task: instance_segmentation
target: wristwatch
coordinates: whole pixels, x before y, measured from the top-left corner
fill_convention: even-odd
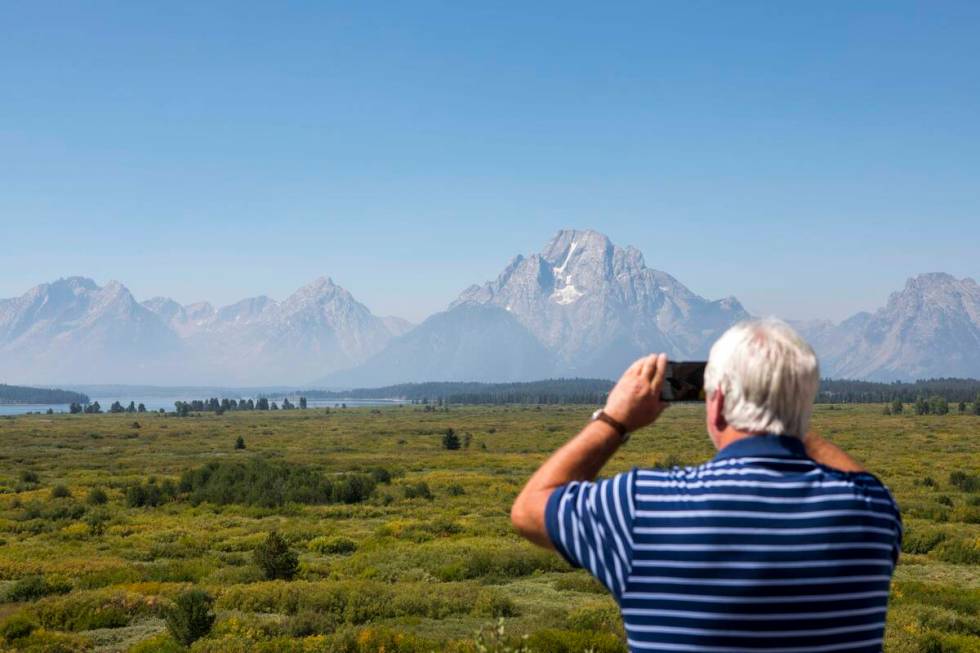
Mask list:
[[[590,421],[601,421],[611,426],[616,430],[620,437],[622,444],[625,444],[629,439],[631,434],[628,431],[625,425],[609,415],[601,408],[593,413]]]

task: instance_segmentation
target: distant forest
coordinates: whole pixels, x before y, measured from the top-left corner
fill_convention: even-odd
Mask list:
[[[37,388],[0,384],[0,403],[13,404],[67,404],[74,403],[87,404],[90,400],[88,396],[82,393],[53,389]]]
[[[412,383],[395,385],[378,388],[356,389],[345,391],[303,391],[306,398],[322,400],[365,399],[398,399],[421,403],[484,404],[600,404],[614,384],[606,379],[577,379],[553,379],[529,382],[510,383],[446,382]]]
[[[980,379],[939,378],[906,382],[881,383],[851,380],[823,379],[816,401],[820,403],[880,403],[892,401],[896,399],[908,403],[920,398],[939,396],[950,402],[973,402],[980,396]]]
[[[314,400],[374,399],[398,399],[422,403],[482,404],[601,404],[614,383],[604,379],[551,379],[540,381],[517,383],[439,382],[401,384],[377,388],[365,388],[342,391],[307,390],[301,394]],[[913,402],[917,399],[940,396],[951,402],[974,402],[980,393],[980,379],[941,378],[908,382],[883,383],[848,380],[823,379],[816,399],[817,403],[884,403],[898,399],[904,402]]]

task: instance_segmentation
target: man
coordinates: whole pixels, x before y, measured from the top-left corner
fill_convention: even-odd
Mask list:
[[[514,525],[528,540],[557,551],[573,565],[586,568],[603,583],[619,603],[631,651],[861,653],[881,650],[890,580],[898,557],[901,534],[900,512],[885,486],[837,447],[807,431],[820,376],[815,352],[785,323],[767,319],[734,325],[712,346],[705,374],[707,432],[719,453],[710,461],[694,468],[663,470],[635,469],[595,483],[593,478],[633,431],[654,423],[666,406],[659,398],[667,361],[665,354],[653,355],[635,361],[614,387],[603,410],[577,435],[539,468],[516,499],[511,513]]]

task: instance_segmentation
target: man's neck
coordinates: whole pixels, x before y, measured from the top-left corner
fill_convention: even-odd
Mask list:
[[[862,472],[866,471],[860,464],[837,447],[814,433],[810,433],[803,440],[808,456],[820,464],[847,472]],[[749,432],[737,430],[729,426],[718,434],[716,441],[716,447],[720,451],[734,442],[759,435],[764,435],[764,432]]]
[[[724,430],[719,433],[715,442],[717,450],[721,451],[723,449],[734,442],[758,435],[763,434],[760,432],[750,432],[737,430],[728,425]]]

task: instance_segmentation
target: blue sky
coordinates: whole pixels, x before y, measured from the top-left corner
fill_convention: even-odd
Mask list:
[[[912,274],[929,271],[978,276],[980,185],[980,2],[825,2],[447,3],[23,2],[0,6],[0,297],[16,296],[37,283],[73,274],[123,281],[140,300],[163,293],[185,303],[205,299],[221,304],[259,293],[280,298],[319,275],[329,275],[377,313],[420,319],[448,304],[464,286],[494,277],[513,254],[537,251],[561,227],[594,228],[643,251],[649,266],[669,272],[709,299],[734,294],[754,313],[837,319],[880,304]]]

